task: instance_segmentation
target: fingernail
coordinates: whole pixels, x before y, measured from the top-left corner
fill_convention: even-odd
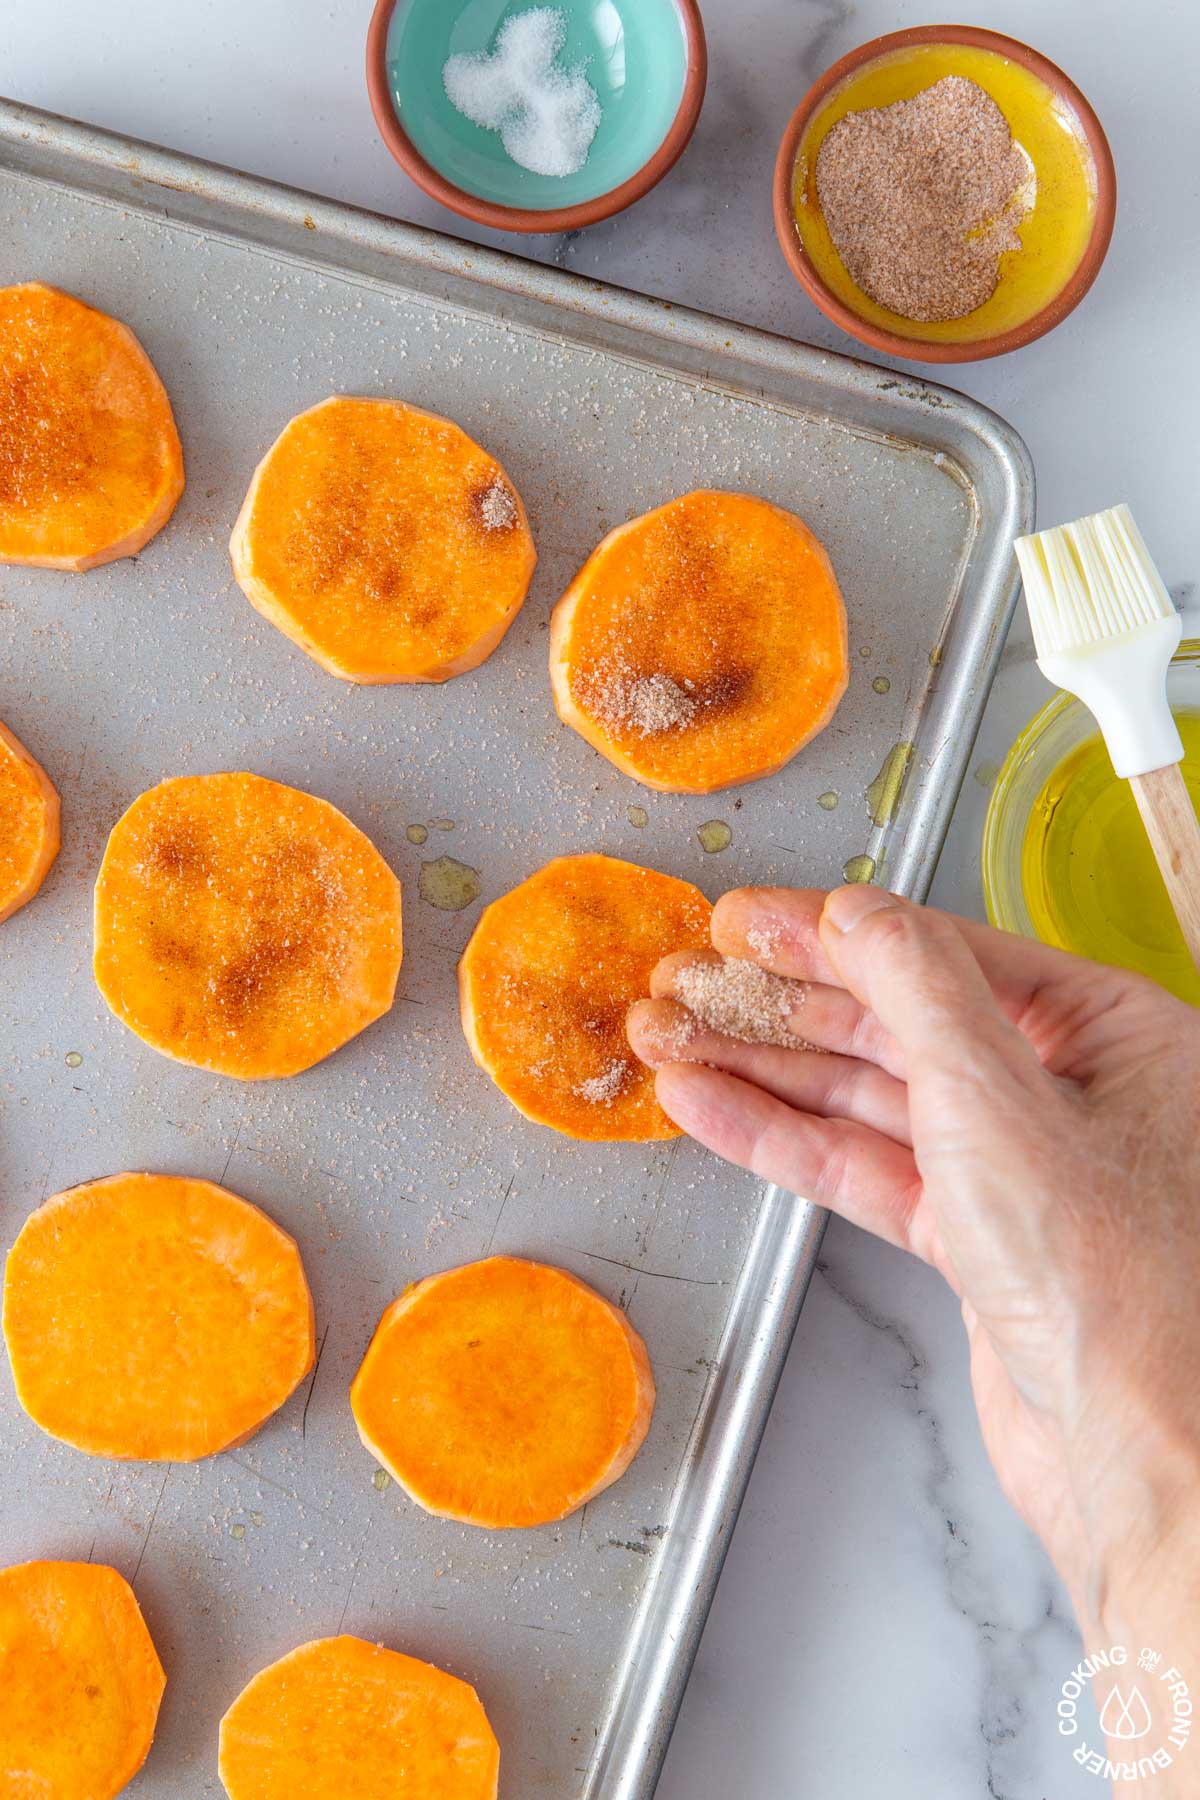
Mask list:
[[[895,909],[898,903],[895,897],[883,889],[864,884],[853,884],[831,891],[825,902],[822,917],[843,935],[850,933],[866,916],[885,910]]]

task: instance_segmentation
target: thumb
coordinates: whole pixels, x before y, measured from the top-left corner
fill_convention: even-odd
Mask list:
[[[976,1072],[984,1081],[1001,1065],[1044,1078],[1040,1062],[1024,1035],[1003,1013],[973,953],[949,916],[904,901],[880,888],[854,884],[831,892],[826,899],[819,926],[822,944],[840,978],[902,1048],[910,1068],[952,1070],[960,1076]]]

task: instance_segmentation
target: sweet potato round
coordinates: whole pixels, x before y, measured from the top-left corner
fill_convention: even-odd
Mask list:
[[[656,1394],[645,1344],[620,1310],[566,1270],[501,1255],[429,1277],[411,1286],[385,1311],[351,1389],[352,1407],[363,1444],[419,1505],[437,1515],[492,1529],[528,1527],[560,1520],[622,1476],[647,1434]]]
[[[15,1800],[112,1800],[141,1768],[152,1743],[165,1677],[132,1589],[119,1572],[105,1565],[37,1560],[0,1570],[0,1794]]]
[[[192,1461],[244,1442],[282,1405],[313,1365],[313,1305],[294,1239],[253,1205],[214,1183],[165,1175],[123,1173],[54,1195],[29,1216],[8,1255],[4,1281],[3,1326],[19,1402],[46,1432],[88,1453],[104,1457]],[[136,1279],[113,1279],[113,1270],[136,1271]]]
[[[125,325],[69,295],[39,282],[0,289],[0,562],[82,571],[139,551],[170,517],[185,486],[182,453],[170,405],[160,378],[139,342]]]
[[[292,419],[258,466],[233,532],[230,549],[236,578],[252,605],[332,674],[357,683],[440,682],[475,667],[494,651],[525,599],[536,556],[523,504],[501,465],[453,423],[399,401],[335,396]]]
[[[60,799],[47,774],[15,736],[0,722],[0,923],[37,894],[60,846]]]
[[[845,608],[828,556],[808,527],[795,515],[752,495],[697,490],[613,530],[595,550],[553,611],[549,667],[558,714],[614,765],[648,787],[675,792],[706,793],[775,773],[829,722],[848,682]]]
[[[670,951],[707,948],[711,906],[698,889],[681,880],[600,854],[559,857],[485,909],[458,966],[463,1031],[476,1062],[525,1116],[579,1139],[644,1141],[679,1135],[654,1097],[653,1074],[629,1050],[623,1023],[630,1004],[647,995],[652,967]]]
[[[305,1643],[255,1675],[226,1712],[220,1727],[218,1773],[231,1800],[402,1800],[496,1800],[500,1749],[474,1688],[428,1663],[348,1635]]]
[[[118,1017],[153,1047],[184,1062],[244,1080],[295,1075],[331,1053],[391,1008],[402,955],[400,884],[369,839],[329,802],[252,774],[229,773],[167,780],[140,796],[112,829],[95,893],[95,973],[100,992]]]

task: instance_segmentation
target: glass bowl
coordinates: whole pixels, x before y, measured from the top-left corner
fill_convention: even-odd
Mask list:
[[[1032,810],[1047,781],[1065,758],[1097,732],[1095,720],[1089,710],[1067,693],[1058,693],[1024,729],[1011,747],[992,789],[985,820],[981,854],[981,879],[988,918],[993,925],[1029,938],[1039,938],[1027,901],[1022,877],[1023,843]],[[1191,636],[1181,644],[1168,673],[1168,695],[1173,709],[1200,712],[1200,639]],[[1142,973],[1155,973],[1144,951],[1140,966]],[[1164,964],[1162,975],[1165,985],[1175,987]]]

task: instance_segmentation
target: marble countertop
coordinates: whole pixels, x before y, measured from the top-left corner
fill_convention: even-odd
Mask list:
[[[807,1304],[660,1786],[660,1800],[869,1800],[1086,1800],[1104,1788],[1074,1765],[1054,1726],[1057,1691],[1079,1650],[1069,1609],[1043,1554],[1000,1497],[974,1423],[958,1309],[938,1279],[898,1254],[835,1222]],[[1109,262],[1082,308],[1053,335],[1011,357],[950,371],[948,379],[1009,417],[1029,442],[1039,476],[1039,519],[1047,524],[1127,498],[1176,593],[1197,578],[1195,419],[1200,403],[1195,329],[1200,247],[1195,225],[1200,166],[1194,87],[1200,15],[1192,0],[992,0],[958,0],[954,16],[1023,37],[1069,70],[1096,107],[1113,143],[1121,189]],[[22,100],[467,236],[474,232],[413,189],[382,148],[366,107],[361,66],[367,0],[194,0],[185,8],[133,0],[107,12],[79,0],[9,0],[0,13],[0,89]],[[527,255],[841,350],[855,348],[805,300],[776,250],[769,181],[779,134],[802,91],[836,56],[877,33],[928,20],[909,0],[703,0],[712,61],[708,96],[695,140],[674,172],[630,213],[580,234],[507,242]],[[1021,626],[1009,642],[935,888],[940,903],[979,914],[978,844],[988,785],[1015,732],[1047,697]]]

